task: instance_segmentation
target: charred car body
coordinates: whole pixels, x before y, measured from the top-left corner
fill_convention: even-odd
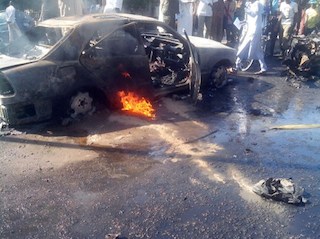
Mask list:
[[[163,23],[151,18],[140,16],[124,14],[115,14],[107,15],[98,14],[81,17],[69,17],[52,19],[42,22],[8,47],[0,56],[0,117],[10,124],[21,124],[49,119],[56,110],[66,112],[74,117],[79,114],[84,114],[90,111],[98,101],[114,107],[119,105],[118,91],[133,91],[143,96],[153,98],[181,90],[189,90],[195,100],[202,82],[213,80],[219,87],[226,78],[226,69],[231,66],[235,59],[235,50],[213,41],[197,38],[191,38],[191,42]]]
[[[288,57],[281,64],[288,66],[288,77],[299,78],[303,80],[307,80],[310,78],[316,77],[319,78],[320,76],[320,33],[314,33],[307,36],[299,36],[293,37],[292,43],[288,53]]]

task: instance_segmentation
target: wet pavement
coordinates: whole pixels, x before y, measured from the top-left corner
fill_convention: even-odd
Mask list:
[[[306,126],[320,123],[320,89],[312,82],[303,83],[299,89],[289,84],[280,76],[281,68],[278,61],[269,61],[270,71],[264,76],[256,76],[251,73],[239,73],[241,77],[230,79],[228,85],[221,89],[203,89],[202,95],[203,101],[194,106],[187,100],[175,100],[170,97],[165,98],[155,104],[157,115],[155,120],[129,116],[119,112],[102,111],[78,121],[67,127],[63,127],[52,122],[28,126],[20,130],[27,134],[0,136],[1,159],[0,164],[0,238],[104,238],[108,233],[119,234],[124,238],[320,238],[320,188],[319,184],[320,174],[320,129]],[[303,206],[295,206],[264,199],[252,192],[251,187],[260,180],[270,177],[290,178],[304,189],[309,202]],[[293,130],[274,130],[274,126],[293,125],[305,125],[305,129]]]

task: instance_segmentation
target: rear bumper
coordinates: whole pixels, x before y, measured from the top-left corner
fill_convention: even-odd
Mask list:
[[[50,119],[52,115],[52,105],[51,101],[38,101],[40,102],[25,104],[2,105],[0,105],[0,118],[7,123],[11,125],[16,125],[25,124],[29,123],[42,121]]]

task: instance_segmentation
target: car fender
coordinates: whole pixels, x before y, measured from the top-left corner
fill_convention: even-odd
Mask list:
[[[2,97],[0,103],[5,104],[3,103],[11,104],[23,102],[31,102],[40,99],[47,98],[55,94],[55,92],[52,91],[56,91],[60,90],[56,87],[51,86],[57,84],[62,80],[57,78],[56,72],[57,70],[57,66],[54,62],[48,61],[37,61],[4,69],[2,72],[10,83],[14,90],[14,95],[10,97]]]
[[[210,72],[214,66],[220,62],[227,62],[231,65],[233,65],[236,59],[236,50],[233,48],[224,45],[219,42],[213,40],[197,37],[193,37],[193,36],[189,38],[191,42],[197,50],[199,55],[200,61],[199,59],[202,74],[210,73]]]

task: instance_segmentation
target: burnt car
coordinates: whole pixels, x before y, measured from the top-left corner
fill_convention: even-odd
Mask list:
[[[120,106],[118,92],[135,92],[139,95],[153,99],[171,93],[184,90],[188,90],[193,99],[197,99],[200,87],[205,82],[214,82],[219,86],[226,77],[226,69],[232,66],[236,55],[235,50],[213,41],[194,37],[182,36],[167,25],[152,18],[141,16],[125,14],[95,14],[81,17],[70,17],[50,19],[42,22],[7,47],[5,51],[0,55],[0,117],[9,124],[22,124],[50,119],[54,112],[62,112],[73,117],[90,112],[96,104],[103,103],[108,106],[115,107]]]
[[[27,14],[22,11],[16,10],[16,14],[15,15],[17,24],[22,33],[23,33],[35,26],[35,22],[34,19]],[[9,40],[8,25],[7,27],[6,16],[5,11],[0,11],[0,44],[7,44]]]

